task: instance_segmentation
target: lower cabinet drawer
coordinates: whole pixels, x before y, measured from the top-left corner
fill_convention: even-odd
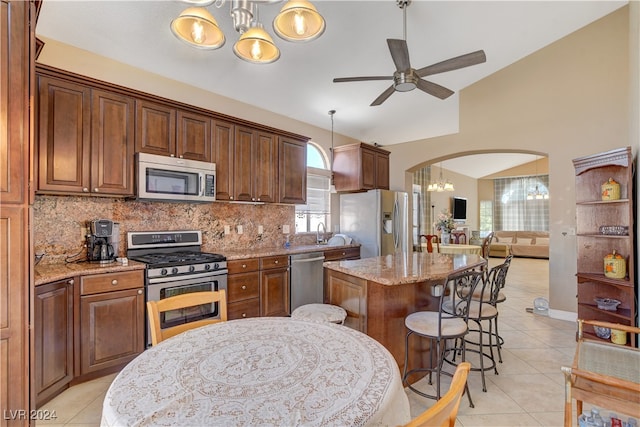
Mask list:
[[[260,276],[258,272],[254,272],[248,273],[230,275],[228,276],[227,291],[227,304],[240,301],[259,297],[260,287]]]
[[[227,303],[227,310],[228,320],[240,319],[244,318],[255,317],[260,317],[260,307],[259,298],[253,298],[255,299],[244,300],[239,302],[231,303]]]

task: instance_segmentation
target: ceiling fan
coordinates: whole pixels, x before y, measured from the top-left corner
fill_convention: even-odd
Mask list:
[[[406,38],[406,10],[412,0],[396,0],[397,4],[403,11],[403,21],[404,39],[387,39],[388,47],[397,70],[390,76],[374,76],[356,77],[334,78],[333,83],[361,81],[384,80],[393,80],[393,84],[375,99],[370,105],[375,106],[380,105],[396,91],[401,92],[406,92],[417,88],[431,95],[441,99],[445,99],[452,95],[453,91],[435,83],[422,79],[427,76],[454,70],[486,62],[486,56],[483,50],[477,51],[456,57],[418,69],[411,68]]]

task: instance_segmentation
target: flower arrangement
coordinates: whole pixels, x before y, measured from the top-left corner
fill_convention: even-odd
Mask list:
[[[451,213],[447,212],[449,211],[445,209],[440,213],[439,213],[436,221],[433,226],[439,231],[449,233],[456,228],[456,226]]]

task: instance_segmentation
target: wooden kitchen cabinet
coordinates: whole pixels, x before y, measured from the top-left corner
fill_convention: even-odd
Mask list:
[[[182,110],[178,110],[177,115],[177,128],[176,157],[202,161],[207,162],[211,162],[211,118],[207,116],[193,112]]]
[[[33,76],[33,54],[35,26],[35,1],[11,1],[1,0],[0,5],[0,224],[0,406],[3,412],[2,426],[28,425],[29,419],[9,419],[8,414],[25,410],[28,415],[33,408],[33,382],[30,373],[30,355],[32,350],[30,302],[33,298],[33,281],[31,265],[33,258],[30,224],[32,224],[32,194],[30,178],[33,135],[32,130],[31,107]]]
[[[260,259],[261,271],[261,316],[290,316],[290,291],[289,268],[289,255],[265,257]]]
[[[277,189],[278,151],[276,135],[244,126],[235,126],[234,153],[234,192],[233,201],[277,202]]]
[[[76,356],[76,367],[80,376],[96,374],[102,371],[107,372],[119,369],[132,360],[144,350],[145,312],[144,289],[144,273],[141,269],[136,271],[109,273],[82,276],[80,280],[79,298],[80,316],[79,328],[80,332],[80,344]]]
[[[99,90],[74,82],[43,75],[38,75],[39,94],[38,101],[38,145],[39,167],[38,191],[42,193],[66,194],[75,193],[98,195],[117,195],[128,196],[134,194],[133,181],[133,157],[135,138],[135,118],[133,98],[115,93]]]
[[[34,299],[34,330],[35,386],[36,406],[39,407],[68,387],[74,377],[73,350],[74,341],[73,336],[73,300],[75,279],[66,279],[36,287]]]
[[[360,247],[349,247],[345,248],[341,248],[326,250],[324,251],[325,261],[353,260],[360,259]]]
[[[278,164],[279,176],[279,196],[278,200],[280,203],[299,204],[305,204],[307,196],[307,171],[306,167],[307,151],[307,142],[304,140],[297,140],[292,138],[280,136],[279,141],[279,160]]]
[[[635,195],[633,166],[634,162],[630,146],[572,160],[576,174],[576,187],[577,285],[578,319],[597,320],[635,326],[637,317],[635,273],[634,200]],[[604,257],[614,251],[623,256],[626,262],[626,277],[617,279],[604,276]],[[602,200],[601,187],[610,177],[620,184],[620,198],[616,200]],[[600,310],[593,298],[612,298],[622,302],[615,311]],[[601,230],[601,226],[625,227],[622,232],[613,233]],[[584,331],[590,338],[597,339],[591,326],[585,326]],[[629,345],[636,346],[636,335],[630,334]]]
[[[364,143],[353,144],[345,145],[334,148],[333,168],[334,176],[334,183],[337,191],[364,191],[372,189],[389,189],[389,156],[390,152]]]
[[[233,123],[221,120],[213,120],[212,125],[212,162],[216,164],[216,200],[221,201],[230,201],[234,199],[234,152],[235,126]]]
[[[135,151],[152,154],[169,156],[201,161],[211,162],[211,117],[144,99],[136,99],[136,126]]]
[[[367,333],[367,288],[368,284],[367,280],[324,268],[324,287],[325,303],[339,306],[343,308],[347,311],[347,318],[344,324],[363,333]]]
[[[233,260],[227,262],[228,273],[227,292],[227,315],[229,320],[260,316],[260,265],[258,257],[253,259]]]
[[[135,152],[141,152],[158,155],[170,156],[175,154],[176,150],[176,109],[159,103],[138,99],[136,101],[136,125]]]

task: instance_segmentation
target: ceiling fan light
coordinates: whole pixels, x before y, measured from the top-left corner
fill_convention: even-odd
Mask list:
[[[244,32],[234,46],[233,51],[239,58],[252,63],[263,64],[272,63],[279,59],[280,55],[280,51],[273,41],[270,35],[263,29],[261,25],[257,25]]]
[[[224,45],[225,41],[224,33],[220,29],[215,19],[206,9],[198,7],[192,7],[186,9],[175,19],[171,23],[170,27],[173,34],[179,39],[193,47],[201,49],[210,50],[217,49]]]
[[[318,12],[314,5],[310,2],[306,0],[289,0],[283,7],[280,12],[273,21],[273,27],[276,34],[284,40],[295,42],[304,42],[313,40],[322,35],[325,30],[326,26],[325,20]]]

